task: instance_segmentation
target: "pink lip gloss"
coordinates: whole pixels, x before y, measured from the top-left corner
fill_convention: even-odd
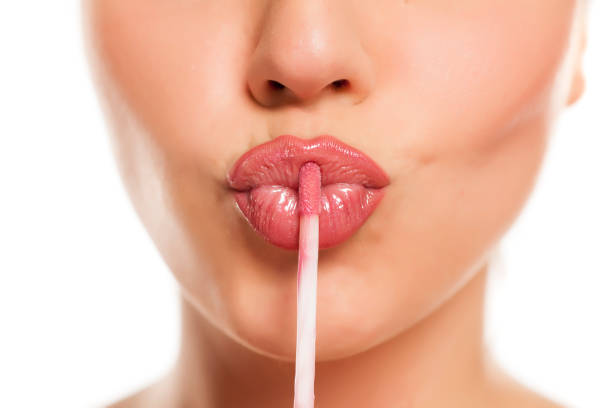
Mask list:
[[[294,392],[294,408],[314,408],[315,345],[316,331],[317,270],[319,242],[319,214],[321,210],[321,171],[319,165],[313,162],[306,162],[301,167],[299,173],[298,201],[299,223],[299,244],[297,282],[297,331]]]
[[[299,226],[298,203],[299,171],[306,162],[313,162],[319,166],[321,174],[321,210],[319,216],[319,249],[329,248],[339,245],[354,235],[374,212],[386,193],[390,178],[377,163],[363,152],[330,135],[323,135],[313,138],[305,139],[290,135],[282,135],[274,139],[250,149],[237,160],[226,175],[228,187],[233,190],[236,205],[251,227],[264,239],[273,245],[295,251],[299,250]]]

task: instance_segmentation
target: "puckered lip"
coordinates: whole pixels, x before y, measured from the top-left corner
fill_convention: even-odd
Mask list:
[[[284,186],[297,190],[300,166],[309,161],[313,161],[321,167],[321,180],[322,186],[338,183],[359,184],[367,188],[380,189],[389,184],[389,177],[381,167],[364,153],[330,135],[323,135],[307,140],[291,135],[282,135],[270,141],[259,145],[240,156],[227,174],[227,181],[230,187],[237,191],[247,191],[263,185],[273,185]]]

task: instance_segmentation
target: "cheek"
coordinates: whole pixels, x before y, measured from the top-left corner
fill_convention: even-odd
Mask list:
[[[238,13],[230,2],[181,2],[180,6],[175,2],[158,1],[153,8],[149,1],[135,0],[128,2],[117,0],[92,1],[95,11],[91,13],[95,47],[111,86],[116,89],[133,116],[147,129],[152,142],[168,157],[170,163],[205,163],[207,173],[218,180],[223,179],[226,163],[220,159],[230,154],[225,149],[232,143],[220,143],[219,137],[209,137],[223,132],[223,141],[230,141],[233,134],[231,124],[237,124],[234,118],[240,115],[236,98],[244,91],[237,79],[244,68],[237,63],[248,43],[241,37],[245,31],[236,29],[236,25],[249,26],[240,19],[249,19],[250,14],[242,8]],[[228,124],[220,131],[214,132],[221,123]]]
[[[387,61],[384,78],[392,78],[381,85],[384,93],[397,93],[396,88],[405,92],[398,96],[397,105],[403,107],[397,115],[403,129],[418,130],[410,140],[411,146],[425,156],[486,148],[498,141],[498,137],[523,118],[548,112],[555,74],[563,62],[570,38],[575,8],[575,1],[553,0],[531,1],[467,0],[459,6],[450,6],[446,0],[414,0],[393,24],[401,29],[388,37],[386,46],[378,47],[384,54],[379,56],[379,61]],[[398,144],[405,144],[406,135],[398,135]]]
[[[557,74],[565,64],[573,28],[575,1],[545,0],[536,3],[525,0],[512,2],[467,0],[458,7],[450,7],[445,0],[414,0],[393,25],[402,28],[393,38],[378,60],[387,61],[381,94],[392,95],[394,108],[391,119],[390,145],[399,146],[393,152],[392,172],[395,176],[381,210],[397,215],[402,221],[394,225],[389,235],[396,234],[415,244],[413,258],[422,262],[422,269],[463,270],[489,247],[511,223],[529,194],[544,155],[550,128],[558,106],[556,88],[563,86]],[[450,254],[444,257],[428,256],[426,252]],[[397,255],[404,251],[396,245]]]
[[[378,111],[379,117],[389,117],[389,145],[397,146],[389,163],[394,177],[386,199],[380,205],[378,214],[393,214],[394,221],[384,220],[385,232],[377,249],[386,268],[380,267],[386,287],[401,287],[410,292],[389,298],[381,291],[378,296],[386,302],[393,301],[397,310],[415,311],[402,319],[406,322],[439,302],[454,291],[486,256],[517,217],[532,189],[545,153],[552,122],[559,105],[556,90],[567,79],[557,76],[565,62],[574,22],[574,2],[551,0],[539,2],[464,1],[461,8],[434,8],[446,2],[433,0],[426,2],[417,0],[393,24],[401,29],[385,39],[389,42],[384,48],[379,43],[377,61],[386,61],[380,76],[383,81],[377,91],[386,98],[392,97],[391,112]],[[405,265],[401,271],[394,265]]]
[[[237,217],[226,218],[225,223],[217,222],[210,214],[234,214],[224,190],[219,188],[218,181],[224,179],[233,134],[239,137],[240,132],[232,130],[232,126],[245,125],[234,118],[244,116],[236,111],[235,98],[240,94],[238,76],[233,70],[241,70],[234,57],[246,44],[236,37],[241,31],[224,22],[250,17],[246,10],[233,14],[229,2],[173,1],[156,1],[153,7],[150,0],[92,0],[89,4],[88,22],[98,74],[110,113],[109,119],[114,127],[113,137],[117,147],[118,159],[126,186],[144,224],[166,262],[181,284],[215,316],[224,316],[225,300],[231,296],[216,287],[215,278],[227,271],[217,272],[215,268],[228,264],[227,258],[239,262],[240,256],[228,251],[228,242],[232,242],[231,230],[247,233],[245,224]]]

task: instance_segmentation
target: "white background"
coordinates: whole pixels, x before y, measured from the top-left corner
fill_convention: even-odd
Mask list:
[[[20,1],[0,3],[0,235],[0,407],[92,407],[113,400],[156,379],[172,364],[178,345],[178,313],[175,283],[132,209],[117,174],[83,55],[77,1]],[[610,100],[612,93],[612,1],[598,0],[593,5],[585,64],[588,88],[582,101],[567,111],[559,123],[537,185],[525,209],[504,240],[500,269],[491,291],[487,335],[497,358],[513,373],[534,388],[573,407],[612,407],[612,247],[612,112]]]

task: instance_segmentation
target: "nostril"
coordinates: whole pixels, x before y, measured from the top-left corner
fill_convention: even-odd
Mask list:
[[[341,79],[343,80],[337,80],[333,82],[332,81],[332,86],[336,89],[340,89],[340,88],[348,86],[348,81],[345,79]]]
[[[340,79],[342,80],[337,80],[332,82],[331,85],[334,90],[338,90],[342,88],[345,88],[349,86],[349,81],[345,79]],[[286,88],[284,85],[277,81],[273,80],[268,80],[267,83],[269,87],[275,90],[282,90]]]
[[[268,84],[271,85],[269,86],[275,89],[284,89],[285,87],[284,85],[276,81],[272,80],[268,80]]]

